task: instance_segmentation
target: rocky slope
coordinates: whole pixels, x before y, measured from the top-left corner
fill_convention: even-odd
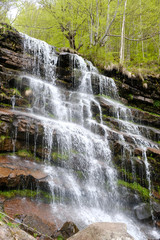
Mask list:
[[[160,174],[159,170],[160,164],[160,110],[159,106],[160,100],[160,86],[157,78],[151,77],[147,80],[142,77],[124,76],[120,76],[116,82],[122,102],[139,108],[128,108],[120,103],[114,105],[110,103],[110,98],[106,98],[101,92],[100,86],[97,78],[93,75],[92,80],[92,86],[96,101],[98,101],[102,110],[103,123],[108,127],[108,138],[112,152],[112,157],[115,167],[118,171],[119,185],[119,191],[125,194],[125,198],[120,199],[133,210],[136,204],[139,205],[134,212],[139,220],[146,220],[150,222],[152,214],[146,206],[152,202],[156,225],[160,226]],[[7,206],[16,206],[17,202],[9,198],[25,196],[32,200],[37,201],[40,197],[43,205],[51,201],[51,191],[48,182],[49,176],[43,171],[44,161],[44,155],[48,153],[48,149],[43,149],[44,134],[45,128],[38,119],[29,114],[26,110],[32,103],[33,93],[29,86],[29,79],[25,76],[21,76],[24,70],[28,73],[32,72],[34,61],[33,55],[24,52],[23,41],[22,37],[16,30],[5,24],[1,24],[0,27],[0,182],[1,190],[0,194],[4,199],[1,205],[7,213],[13,217],[17,214],[24,214],[21,211],[12,213],[7,210]],[[58,57],[58,61],[56,67],[56,84],[63,89],[65,95],[69,90],[76,90],[79,85],[79,75],[81,74],[78,69],[73,72],[72,67],[73,63],[69,53],[57,53]],[[127,119],[130,124],[136,123],[133,127],[141,134],[144,139],[151,142],[146,151],[147,156],[150,166],[150,178],[152,185],[151,192],[148,191],[149,185],[147,179],[146,166],[144,160],[144,151],[141,144],[138,145],[135,139],[125,129],[125,116],[121,110],[118,118],[117,113],[121,107],[125,109],[124,112],[128,111],[129,118]],[[67,156],[58,154],[56,145],[53,153],[51,157],[51,163],[61,165],[60,160],[66,160]],[[96,104],[93,101],[92,106],[93,118],[100,123],[100,114]],[[106,134],[100,124],[98,127],[91,130],[102,136]],[[34,197],[29,193],[23,193],[24,189],[32,190],[36,192]],[[82,177],[84,172],[73,166],[75,172]],[[44,74],[44,67],[42,61],[39,66],[42,77]],[[29,211],[33,211],[35,216],[37,210],[31,206],[33,201],[31,205],[27,203],[29,207]],[[53,136],[55,143],[58,135],[55,128]],[[118,138],[121,133],[125,142],[125,147],[123,142]],[[79,158],[78,152],[73,153],[75,159]],[[50,111],[51,106],[47,105],[47,110],[52,118]],[[56,221],[56,216],[52,216],[52,222]],[[57,231],[55,225],[53,230]],[[24,213],[28,216],[28,211]],[[62,226],[62,221],[58,226]],[[50,237],[54,232],[50,232]],[[108,74],[107,70],[103,73]]]

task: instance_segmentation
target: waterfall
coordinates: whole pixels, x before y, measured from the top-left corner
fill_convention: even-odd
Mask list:
[[[53,213],[64,221],[72,220],[81,228],[91,223],[100,221],[119,222],[123,222],[127,224],[128,231],[135,239],[140,240],[147,239],[140,226],[130,212],[126,210],[122,204],[123,196],[125,199],[125,192],[121,193],[118,184],[118,173],[113,160],[114,154],[110,137],[112,133],[117,137],[117,141],[121,142],[123,149],[124,159],[127,153],[131,160],[134,178],[137,178],[134,174],[133,151],[132,144],[128,144],[125,138],[129,137],[136,147],[141,147],[144,151],[147,180],[149,183],[149,190],[151,193],[151,182],[145,148],[152,147],[158,148],[157,144],[152,142],[146,135],[145,126],[138,124],[134,124],[131,110],[120,102],[116,85],[113,79],[101,75],[92,63],[75,54],[70,54],[70,66],[73,76],[78,71],[79,75],[74,89],[65,89],[58,86],[57,81],[56,69],[58,67],[58,55],[53,47],[42,41],[23,35],[24,41],[24,51],[31,55],[33,59],[32,64],[32,71],[28,73],[24,70],[22,75],[20,76],[21,80],[27,79],[28,85],[32,92],[31,105],[26,110],[31,118],[39,119],[44,129],[43,146],[43,151],[42,155],[45,163],[45,170],[50,177],[48,180],[53,197],[52,208]],[[106,104],[109,108],[109,116],[113,117],[114,124],[118,129],[112,129],[103,118],[101,103]],[[96,82],[99,92],[98,96],[94,95],[94,91],[93,82]],[[152,236],[157,236],[158,233],[148,226],[148,232],[152,232]],[[34,155],[36,158],[36,144],[37,136],[35,136],[34,143]],[[93,106],[96,110],[96,117],[93,111]],[[122,162],[123,167],[126,164]]]

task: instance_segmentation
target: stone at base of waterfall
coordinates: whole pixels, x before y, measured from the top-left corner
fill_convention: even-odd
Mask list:
[[[152,218],[151,207],[149,203],[143,203],[139,205],[134,208],[136,216],[138,219],[139,220],[148,220]],[[160,203],[156,202],[153,202],[152,204],[152,208],[153,214],[154,216],[159,218],[160,216]]]
[[[24,231],[22,230],[18,227],[10,227],[6,224],[1,221],[0,224],[0,240],[16,240],[14,239],[19,240],[34,240],[36,239]]]
[[[85,229],[79,232],[73,236],[67,239],[70,240],[134,240],[134,238],[127,233],[127,229],[126,224],[122,223],[112,223],[103,222],[99,223],[96,223],[92,224]]]

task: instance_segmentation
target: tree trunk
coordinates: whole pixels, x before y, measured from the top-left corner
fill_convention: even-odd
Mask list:
[[[98,41],[99,26],[99,11],[98,0],[96,0],[96,31],[94,35],[94,45],[97,45]]]
[[[112,24],[114,21],[116,17],[119,6],[120,0],[117,0],[117,7],[116,7],[114,15],[111,21],[110,20],[110,24],[107,20],[106,30],[104,34],[100,40],[100,42],[99,40],[100,46],[104,46],[106,42],[107,38],[107,36],[109,33],[110,27],[111,29]],[[110,0],[108,3],[109,6],[110,2]]]
[[[140,28],[141,34],[141,38],[143,38],[142,27],[142,9],[141,0],[140,1]],[[144,44],[142,39],[142,54],[144,60]]]
[[[122,24],[121,36],[121,40],[120,55],[120,64],[123,64],[124,60],[124,55],[125,41],[125,37],[124,39],[125,35],[125,15],[127,4],[127,0],[125,0],[124,7],[123,19]]]

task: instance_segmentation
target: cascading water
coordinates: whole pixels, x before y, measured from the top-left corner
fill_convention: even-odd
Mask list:
[[[39,120],[44,127],[43,150],[43,157],[46,164],[45,170],[50,176],[49,184],[54,200],[52,204],[54,213],[61,219],[74,221],[78,226],[83,227],[88,224],[93,222],[104,221],[125,222],[128,228],[128,232],[137,240],[142,240],[147,238],[138,225],[128,212],[125,215],[122,210],[121,198],[117,183],[117,171],[112,160],[112,154],[111,145],[108,139],[111,132],[116,134],[126,150],[130,150],[130,157],[132,157],[132,150],[129,144],[125,140],[124,136],[128,135],[137,147],[143,147],[145,156],[145,148],[149,146],[158,148],[158,146],[141,134],[140,128],[141,126],[132,122],[132,115],[130,110],[118,101],[119,97],[113,79],[100,75],[94,66],[90,62],[75,54],[69,54],[72,61],[73,75],[75,70],[79,70],[78,87],[74,90],[64,90],[56,85],[56,69],[58,57],[54,48],[43,42],[24,35],[24,50],[33,56],[33,66],[32,76],[24,72],[20,79],[27,79],[32,93],[32,97],[31,106],[28,110],[31,117]],[[92,83],[92,79],[97,79],[98,86],[101,99],[110,106],[110,114],[115,117],[121,132],[116,131],[103,123],[102,110],[99,102],[93,94]],[[92,110],[93,105],[98,109],[99,121],[94,118]],[[149,183],[149,190],[151,191],[150,175],[147,173],[147,179]],[[36,142],[37,136],[35,136],[34,149],[34,154],[36,158]],[[146,171],[150,171],[145,157]],[[158,237],[158,232],[152,232],[152,236]],[[109,98],[104,97],[106,94]],[[148,229],[151,233],[151,228]]]

